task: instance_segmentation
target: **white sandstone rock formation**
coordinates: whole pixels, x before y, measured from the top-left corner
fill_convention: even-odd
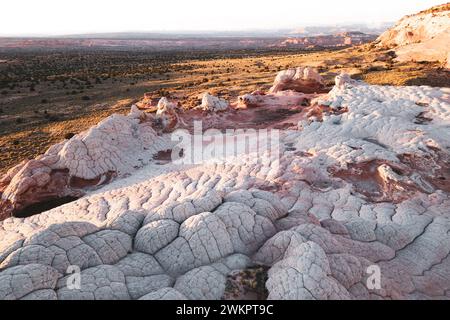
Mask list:
[[[156,120],[160,122],[159,125],[165,132],[169,132],[175,129],[179,123],[178,110],[178,106],[174,103],[169,101],[166,97],[162,97],[159,101],[157,107],[156,116]]]
[[[35,159],[23,162],[9,170],[0,180],[1,199],[0,204],[0,219],[7,217],[13,212],[32,204],[54,198],[69,196],[77,197],[82,195],[85,188],[102,185],[114,176],[123,176],[148,163],[159,150],[165,150],[169,148],[169,142],[160,137],[152,127],[153,123],[152,117],[132,106],[129,116],[115,114],[102,121],[97,125],[67,140],[53,146],[43,155],[39,156]]]
[[[450,4],[447,3],[416,14],[410,15],[403,18],[392,28],[385,32],[378,38],[379,46],[394,48],[397,55],[397,59],[401,61],[411,60],[422,61],[436,61],[445,62],[448,56],[450,39]]]
[[[280,71],[277,75],[274,82],[272,87],[270,88],[269,93],[276,93],[280,91],[287,90],[293,90],[299,92],[305,93],[309,93],[320,92],[324,86],[322,77],[313,69],[309,67],[298,67],[291,69]]]
[[[336,76],[335,81],[335,88],[344,89],[346,85],[352,86],[353,85],[358,84],[357,80],[352,79],[349,75],[345,73],[341,73],[340,75]],[[360,84],[364,84],[362,83],[358,83]]]
[[[225,111],[229,108],[229,104],[226,100],[212,95],[208,93],[204,93],[202,97],[202,101],[201,105],[196,108],[206,111],[216,112]]]
[[[450,299],[450,130],[450,90],[446,88],[374,86],[352,81],[342,74],[332,91],[307,108],[319,108],[321,115],[304,115],[305,123],[298,129],[284,129],[280,131],[279,157],[263,162],[255,161],[256,153],[242,154],[236,159],[190,165],[158,165],[149,161],[138,171],[128,170],[131,174],[84,196],[76,201],[27,218],[9,218],[0,222],[0,299],[219,299],[226,295],[229,274],[256,266],[268,268],[266,286],[269,299]],[[167,135],[157,137],[146,122],[139,123],[141,115],[134,109],[133,118],[113,116],[108,122],[121,119],[121,135],[110,130],[104,139],[126,139],[128,148],[119,143],[115,153],[128,153],[117,165],[105,169],[129,168],[139,153],[150,156]],[[69,288],[67,268],[71,264],[81,269],[81,285],[79,289]],[[373,268],[380,268],[380,287],[372,286],[369,277]],[[60,164],[66,142],[54,154]],[[79,140],[91,136],[85,133],[73,138]],[[21,169],[13,169],[9,175],[15,177]],[[135,130],[124,130],[128,122]],[[73,153],[79,156],[92,153]]]

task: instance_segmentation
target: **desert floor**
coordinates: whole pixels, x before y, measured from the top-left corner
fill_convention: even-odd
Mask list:
[[[10,54],[0,53],[0,70],[3,75],[0,91],[0,174],[4,173],[7,169],[25,159],[34,157],[44,152],[52,144],[86,129],[112,113],[127,113],[131,105],[139,100],[148,91],[155,99],[165,96],[175,99],[185,108],[191,108],[199,104],[199,96],[206,91],[232,101],[242,94],[269,87],[278,71],[297,66],[311,66],[316,68],[326,80],[328,86],[332,86],[336,75],[344,71],[371,84],[396,85],[424,85],[444,87],[450,87],[450,74],[442,69],[438,63],[421,62],[397,63],[389,51],[377,49],[367,45],[337,51],[297,52],[262,52],[180,53],[110,52],[97,52],[69,54],[40,52],[23,54]]]

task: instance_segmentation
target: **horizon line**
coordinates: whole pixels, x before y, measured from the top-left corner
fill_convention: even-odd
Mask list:
[[[393,25],[396,21],[389,21],[374,22],[357,22],[331,23],[312,24],[289,27],[271,28],[258,28],[236,29],[206,29],[166,30],[162,29],[156,30],[138,30],[94,31],[63,33],[65,34],[49,33],[0,33],[0,38],[28,38],[67,37],[79,36],[98,35],[125,34],[127,33],[142,34],[169,34],[190,35],[216,33],[243,33],[247,32],[264,33],[273,33],[285,31],[294,31],[301,28],[328,27],[348,27],[353,25],[356,26],[364,26],[375,29],[378,26],[389,24]]]

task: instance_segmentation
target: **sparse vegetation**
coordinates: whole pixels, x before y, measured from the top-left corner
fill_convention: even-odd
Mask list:
[[[6,51],[0,52],[0,59],[9,62],[0,64],[0,173],[25,158],[31,158],[45,151],[49,146],[91,126],[112,113],[126,113],[133,102],[147,92],[151,92],[154,98],[167,97],[177,99],[183,108],[191,108],[199,105],[198,96],[205,91],[219,93],[222,98],[231,100],[242,94],[270,85],[278,71],[291,67],[304,65],[315,67],[325,79],[326,84],[330,87],[334,84],[334,77],[341,72],[346,72],[355,77],[374,84],[450,86],[450,74],[440,69],[438,63],[398,63],[393,60],[395,54],[391,51],[370,50],[369,44],[337,51],[327,50],[310,52],[295,50],[237,50],[172,52],[86,50],[49,51],[42,50]]]

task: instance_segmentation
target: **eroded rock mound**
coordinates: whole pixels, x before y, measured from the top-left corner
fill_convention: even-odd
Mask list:
[[[90,129],[51,147],[46,153],[32,160],[25,161],[9,170],[0,180],[1,201],[0,206],[0,220],[30,205],[51,199],[69,196],[77,197],[81,196],[86,188],[98,186],[108,182],[112,177],[127,174],[149,162],[157,151],[166,148],[167,142],[159,136],[153,128],[153,118],[133,106],[128,116],[114,114]]]
[[[157,104],[156,117],[155,117],[157,121],[156,126],[165,132],[169,132],[175,129],[179,125],[178,106],[173,102],[169,101],[166,97],[162,97]]]
[[[281,91],[276,93],[265,93],[260,91],[256,91],[252,93],[243,95],[238,97],[237,109],[242,109],[262,107],[279,107],[279,108],[291,106],[301,106],[307,104],[311,97],[309,95],[297,92],[290,90],[285,91]]]
[[[202,97],[202,101],[201,105],[196,108],[203,110],[204,111],[216,112],[225,111],[229,108],[229,104],[226,100],[212,95],[208,93],[204,93]]]
[[[322,91],[324,88],[322,77],[313,69],[309,67],[299,67],[281,71],[277,75],[273,84],[269,91],[271,93],[276,93],[280,91],[289,90],[293,90],[298,92],[307,93],[313,93]]]
[[[403,61],[407,60],[426,61],[436,61],[445,62],[448,55],[448,45],[450,42],[450,4],[447,3],[416,14],[407,16],[403,18],[392,28],[384,33],[377,39],[379,46],[388,47],[393,47],[397,55],[397,59]]]

